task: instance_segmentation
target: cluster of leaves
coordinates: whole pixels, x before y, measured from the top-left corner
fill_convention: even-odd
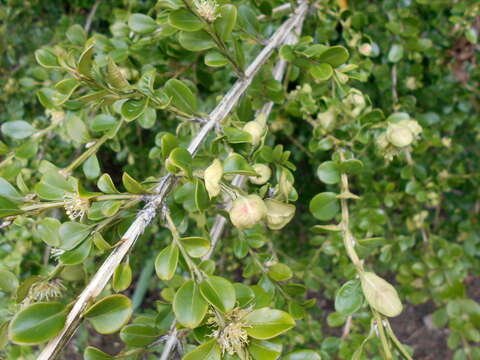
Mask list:
[[[155,197],[158,184],[167,176],[175,176],[175,184],[158,217],[138,240],[134,249],[115,270],[112,281],[85,311],[76,341],[86,360],[156,358],[171,345],[187,359],[315,360],[319,359],[412,358],[413,348],[400,344],[388,319],[400,314],[404,305],[432,302],[436,309],[431,318],[435,326],[449,329],[448,343],[456,360],[480,358],[480,304],[468,296],[467,278],[478,275],[480,246],[477,228],[478,203],[476,151],[479,70],[475,69],[479,6],[469,2],[422,1],[312,1],[298,43],[282,46],[259,72],[233,111],[220,122],[194,155],[188,145],[208,120],[208,115],[266,44],[269,37],[294,9],[276,0],[253,1],[173,0],[145,1],[121,0],[110,2],[79,1],[51,3],[10,1],[0,9],[2,35],[16,30],[18,35],[1,36],[1,116],[0,217],[3,221],[0,243],[0,348],[7,359],[36,359],[39,351],[30,345],[42,344],[60,333],[77,296],[113,249],[125,242],[123,235],[140,211],[142,203]],[[124,348],[115,354],[89,345],[88,335],[94,331],[100,334],[118,333]],[[284,81],[276,80],[271,71],[277,60],[287,61]],[[227,230],[220,240],[211,232],[220,217],[227,219]],[[334,299],[335,308],[327,314],[317,305],[317,298]],[[342,338],[328,329],[343,326]],[[262,107],[271,101],[274,106],[271,114]]]

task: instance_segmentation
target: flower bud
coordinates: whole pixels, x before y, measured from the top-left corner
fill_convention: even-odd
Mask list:
[[[253,121],[249,121],[251,122],[248,122],[244,125],[243,130],[248,133],[252,136],[252,143],[255,147],[259,144],[262,137],[264,133],[264,128],[259,122]]]
[[[267,210],[267,225],[270,229],[274,230],[278,230],[282,228],[291,221],[295,213],[295,206],[291,204],[287,204],[273,199],[266,199],[265,203]]]
[[[395,288],[385,280],[378,276],[372,272],[365,272],[360,275],[361,284],[364,295],[370,306],[382,314],[388,317],[394,317],[399,315],[402,311],[403,307]]]
[[[223,166],[219,159],[215,159],[206,169],[204,173],[205,186],[210,198],[217,196],[220,192],[221,187],[220,186],[220,182],[223,175]]]
[[[396,123],[392,123],[388,125],[386,134],[388,141],[396,147],[405,147],[409,145],[413,142],[414,138],[412,131],[404,124]]]
[[[252,195],[242,196],[238,198],[233,202],[232,207],[229,213],[230,219],[233,225],[239,229],[249,229],[253,227],[260,221],[265,217],[267,210],[266,206],[263,200],[257,195],[251,194]]]
[[[259,174],[258,176],[250,176],[249,179],[250,182],[257,185],[262,185],[264,184],[270,179],[271,175],[271,168],[264,164],[259,163],[253,165],[253,170],[254,168],[255,172]]]

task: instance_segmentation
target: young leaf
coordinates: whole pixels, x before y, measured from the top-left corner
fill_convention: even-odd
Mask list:
[[[190,256],[194,258],[199,258],[203,256],[207,253],[210,248],[210,240],[202,237],[185,237],[180,239],[188,254]]]
[[[132,271],[130,266],[128,262],[127,263],[123,263],[119,264],[115,270],[113,277],[112,285],[113,289],[117,292],[120,292],[125,290],[130,286],[132,279]]]
[[[190,32],[197,31],[203,28],[205,24],[201,19],[194,15],[191,11],[183,8],[170,12],[169,17],[169,23],[174,27],[180,30]]]
[[[97,183],[97,187],[103,192],[109,194],[116,194],[120,192],[116,189],[116,188],[109,174],[103,174],[99,179]]]
[[[145,110],[148,104],[148,99],[147,97],[139,99],[130,99],[123,103],[121,109],[121,113],[125,120],[129,122],[134,120],[141,116]]]
[[[123,185],[128,192],[134,194],[140,194],[144,192],[145,192],[145,190],[140,183],[129,175],[128,173],[124,172],[122,176],[122,181]]]
[[[335,310],[340,313],[346,315],[351,315],[360,309],[364,299],[363,294],[361,289],[361,285],[360,281],[356,280],[350,280],[343,285],[338,291],[335,298]]]

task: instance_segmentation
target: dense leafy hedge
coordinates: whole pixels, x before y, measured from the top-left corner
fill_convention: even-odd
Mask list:
[[[10,1],[0,7],[0,120],[1,124],[0,161],[0,356],[11,359],[64,358],[82,354],[85,359],[167,359],[178,354],[185,359],[386,359],[415,358],[413,343],[401,344],[389,321],[408,306],[431,303],[435,312],[425,315],[437,328],[448,328],[448,345],[455,359],[480,359],[480,305],[469,296],[468,280],[478,276],[480,249],[478,183],[478,44],[480,5],[473,1],[414,0],[281,2],[277,0],[222,0]],[[89,346],[96,337],[119,332],[122,349]],[[250,64],[265,56],[267,60],[250,83]],[[285,33],[273,55],[262,53]],[[75,347],[64,350],[72,330]],[[331,306],[319,307],[325,298]]]

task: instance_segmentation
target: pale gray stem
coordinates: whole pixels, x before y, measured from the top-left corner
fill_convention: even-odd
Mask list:
[[[222,234],[227,221],[225,217],[221,215],[217,215],[214,223],[210,231],[211,246],[207,254],[206,254],[201,258],[205,261],[210,259]],[[290,32],[284,42],[284,44],[294,45],[298,40],[298,38],[302,31],[303,24],[308,6],[306,6],[305,9],[297,19],[294,32]],[[274,78],[279,81],[282,80],[286,68],[287,62],[282,58],[280,58],[275,65],[272,73]],[[271,101],[264,105],[261,109],[256,112],[256,117],[263,113],[265,119],[268,119],[274,103]],[[177,343],[176,321],[173,320],[171,329],[169,333],[167,342],[173,344]],[[246,177],[242,175],[236,175],[231,184],[236,187],[242,187],[246,179]],[[160,360],[168,360],[170,354],[173,349],[173,345],[164,348]],[[227,209],[231,206],[231,198],[224,204]],[[302,2],[301,6],[307,4]]]
[[[37,360],[51,360],[56,358],[73,335],[78,327],[82,318],[82,314],[101,292],[111,278],[116,268],[133,247],[136,241],[150,223],[155,216],[158,208],[162,205],[169,193],[178,180],[171,174],[164,177],[156,189],[157,195],[146,204],[144,208],[130,226],[120,241],[119,245],[115,247],[77,299],[66,319],[65,325],[61,332],[48,343],[39,356]],[[255,76],[277,47],[284,43],[288,35],[298,23],[302,22],[307,12],[308,6],[307,2],[302,2],[291,17],[283,23],[271,37],[266,45],[245,71],[244,77],[237,81],[210,114],[208,122],[202,127],[188,147],[188,151],[194,156],[211,130],[223,120],[231,111],[250,84]]]
[[[85,32],[88,34],[89,31],[94,17],[99,5],[102,0],[97,0],[92,7],[92,8],[86,20],[85,27]]]

